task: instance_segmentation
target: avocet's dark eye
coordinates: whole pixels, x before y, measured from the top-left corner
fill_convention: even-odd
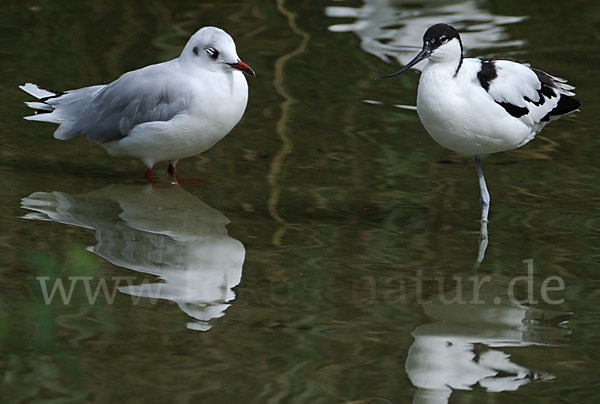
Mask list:
[[[441,43],[445,43],[448,42],[448,37],[444,36],[441,36],[440,39]]]
[[[219,55],[219,51],[212,47],[206,48],[206,50],[207,53],[211,58],[216,60],[217,59]]]

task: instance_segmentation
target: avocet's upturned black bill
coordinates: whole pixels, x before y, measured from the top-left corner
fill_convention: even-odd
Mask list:
[[[401,73],[423,60],[428,59],[419,81],[417,100],[417,112],[424,127],[434,140],[444,147],[464,155],[472,156],[475,162],[480,186],[482,223],[487,222],[490,198],[485,182],[479,156],[518,148],[529,142],[550,121],[578,109],[581,105],[573,96],[574,87],[567,84],[566,80],[515,62],[500,60],[473,58],[464,58],[462,42],[456,29],[446,24],[435,24],[424,33],[422,51],[401,70],[381,77],[391,77]]]
[[[427,58],[431,55],[431,50],[423,48],[417,55],[415,58],[414,58],[409,62],[401,69],[395,72],[385,75],[380,76],[379,78],[387,78],[395,76],[400,74],[404,72],[423,60]]]
[[[154,164],[163,161],[169,161],[168,173],[175,178],[175,166],[179,160],[199,154],[210,148],[230,132],[243,116],[248,101],[248,86],[244,75],[255,76],[255,71],[238,57],[235,44],[230,35],[217,27],[204,27],[191,36],[178,58],[125,73],[112,83],[59,92],[44,90],[31,82],[19,87],[38,100],[25,103],[35,110],[35,114],[24,119],[60,124],[53,137],[63,140],[72,139],[83,133],[87,139],[103,146],[111,155],[136,157],[142,160],[147,167],[145,175],[148,182],[152,182],[151,171]]]

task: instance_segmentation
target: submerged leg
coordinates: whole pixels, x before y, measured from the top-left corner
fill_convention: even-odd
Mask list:
[[[480,195],[481,217],[481,222],[488,222],[488,215],[490,203],[490,196],[486,185],[482,168],[479,156],[475,155],[473,158],[475,163],[480,189]]]
[[[174,161],[169,161],[169,165],[167,171],[169,174],[171,178],[173,184],[185,184],[183,183],[192,184],[196,184],[206,182],[203,180],[184,179],[178,178],[175,174],[175,167],[178,161],[179,160],[172,160]]]
[[[148,184],[152,184],[152,167],[148,167],[145,172],[145,177],[146,181]]]
[[[473,157],[475,164],[480,187],[481,224],[478,256],[473,269],[476,271],[483,261],[488,244],[488,228],[487,230],[488,215],[490,203],[490,196],[485,181],[479,155]]]
[[[168,174],[172,177],[175,177],[175,167],[177,163],[177,161],[169,161],[169,165],[167,170]]]
[[[488,245],[488,238],[487,221],[482,220],[481,223],[480,234],[478,254],[477,259],[473,267],[474,272],[475,270],[476,272],[484,259],[486,250]]]

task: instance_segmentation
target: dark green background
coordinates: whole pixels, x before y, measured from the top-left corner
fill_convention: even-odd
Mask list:
[[[414,329],[432,321],[409,289],[406,302],[389,302],[395,280],[411,281],[420,269],[426,276],[469,276],[477,251],[479,223],[478,187],[472,162],[439,147],[424,131],[415,113],[390,107],[395,103],[415,105],[418,74],[413,71],[393,81],[376,81],[372,78],[397,68],[361,50],[357,35],[328,31],[328,26],[353,20],[325,17],[325,6],[361,7],[360,1],[57,1],[4,1],[0,7],[0,139],[1,143],[0,224],[0,395],[2,402],[130,402],[134,403],[251,402],[410,402],[416,391],[404,368]],[[131,305],[131,297],[119,293],[113,306],[99,301],[90,307],[83,298],[69,305],[44,305],[35,276],[90,274],[96,278],[133,275],[84,250],[95,243],[94,231],[56,223],[23,220],[20,199],[38,191],[84,194],[116,183],[144,187],[141,161],[113,158],[84,139],[62,142],[52,138],[53,125],[23,121],[27,96],[16,86],[29,81],[54,89],[68,89],[112,81],[123,72],[177,56],[190,35],[205,24],[222,27],[234,37],[240,57],[257,71],[257,79],[249,79],[250,99],[244,118],[231,134],[202,156],[179,162],[180,176],[206,178],[203,185],[183,185],[185,190],[230,218],[229,235],[245,244],[246,258],[234,305],[204,333],[186,329],[187,316],[171,303]],[[568,318],[567,337],[546,346],[502,348],[519,365],[556,376],[552,381],[531,383],[513,392],[455,391],[450,402],[599,402],[600,241],[598,108],[600,9],[596,1],[477,1],[479,7],[493,14],[529,17],[503,28],[510,38],[525,41],[522,47],[502,50],[575,84],[582,111],[550,125],[532,142],[519,150],[491,156],[483,162],[492,199],[487,257],[478,272],[510,278],[526,273],[522,260],[534,258],[537,281],[556,274],[566,281],[563,305],[537,308],[556,311]],[[397,8],[420,10],[430,3],[397,2]],[[558,331],[559,325],[541,320],[539,327]],[[374,300],[368,294],[371,280],[378,286]],[[380,100],[384,105],[367,105],[363,99]],[[160,163],[158,179],[168,180]]]

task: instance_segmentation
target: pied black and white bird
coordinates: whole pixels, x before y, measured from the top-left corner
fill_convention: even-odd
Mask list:
[[[221,29],[214,27],[204,27],[196,32],[188,41],[179,57],[169,61],[152,65],[126,73],[111,83],[61,92],[44,90],[33,84],[29,83],[19,87],[39,100],[25,103],[37,113],[24,119],[55,123],[60,125],[54,134],[55,138],[63,140],[72,139],[83,133],[87,139],[104,147],[111,155],[137,157],[146,164],[146,180],[151,183],[151,171],[154,164],[161,161],[169,161],[168,173],[174,177],[176,164],[181,159],[196,155],[207,150],[229,133],[242,117],[248,101],[248,87],[244,74],[255,76],[254,71],[238,57],[235,44],[231,36]]]
[[[578,109],[581,105],[573,96],[574,87],[567,84],[566,80],[513,61],[476,58],[464,58],[460,35],[454,27],[446,24],[435,24],[424,33],[422,50],[401,70],[381,77],[390,77],[400,74],[424,59],[429,60],[420,76],[417,99],[417,112],[423,125],[432,138],[442,146],[466,156],[472,156],[475,162],[480,187],[481,223],[487,222],[490,200],[479,156],[518,148],[528,143],[550,121]]]

